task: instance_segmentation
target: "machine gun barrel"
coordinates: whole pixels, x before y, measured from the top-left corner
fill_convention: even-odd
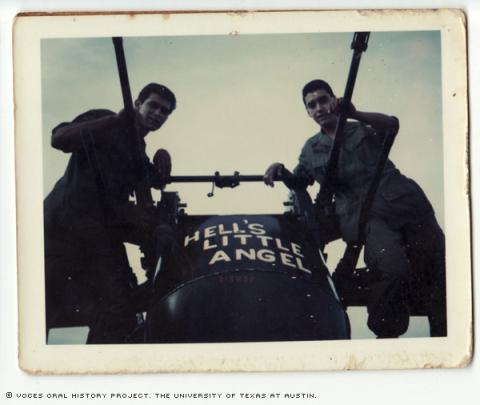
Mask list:
[[[333,144],[326,170],[325,180],[322,184],[320,192],[317,198],[321,211],[329,206],[332,202],[334,186],[337,176],[338,160],[343,131],[347,118],[346,114],[341,111],[339,115],[335,132],[334,144]],[[370,32],[355,32],[351,46],[353,53],[349,72],[343,98],[343,103],[348,106],[350,104],[357,75],[362,53],[366,51]]]
[[[112,37],[115,52],[124,108],[129,118],[128,126],[127,130],[133,135],[127,138],[130,143],[129,147],[131,151],[135,168],[139,181],[135,188],[135,193],[138,201],[141,206],[151,206],[153,202],[149,186],[148,174],[148,170],[142,157],[142,151],[141,140],[134,123],[135,119],[135,112],[130,87],[126,62],[123,45],[123,37]]]
[[[264,175],[240,175],[237,171],[232,175],[220,175],[218,171],[213,175],[197,175],[175,176],[170,176],[166,184],[175,183],[213,183],[216,187],[221,188],[228,187],[232,188],[236,187],[243,182],[264,182]],[[305,187],[309,180],[300,176],[291,175],[278,176],[275,181],[287,182],[293,188],[298,188]]]
[[[219,179],[222,180],[237,180],[240,182],[259,182],[263,181],[263,175],[241,175],[237,176],[233,175],[223,175],[219,176],[211,175],[188,175],[184,176],[170,176],[168,183],[189,183],[214,182]]]

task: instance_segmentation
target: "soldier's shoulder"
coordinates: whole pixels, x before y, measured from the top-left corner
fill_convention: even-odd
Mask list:
[[[365,124],[358,121],[347,121],[345,124],[344,131],[345,135],[350,137],[355,136],[363,136],[369,133],[369,129],[370,127]]]
[[[347,122],[344,129],[344,143],[346,147],[350,149],[359,146],[365,138],[370,136],[374,134],[373,129],[369,126],[363,123],[354,121],[356,122]]]
[[[312,146],[318,143],[319,142],[321,142],[322,136],[322,135],[321,131],[320,131],[309,137],[306,141],[304,145],[307,146]]]
[[[82,122],[90,121],[96,119],[102,118],[108,116],[115,115],[115,112],[112,111],[108,109],[91,109],[81,114],[74,118],[73,122],[75,123]]]

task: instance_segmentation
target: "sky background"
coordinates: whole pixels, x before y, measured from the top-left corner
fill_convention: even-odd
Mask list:
[[[178,107],[161,130],[147,136],[147,151],[151,157],[157,148],[168,149],[173,159],[173,175],[231,174],[235,171],[245,174],[262,174],[271,162],[280,161],[290,168],[295,166],[300,150],[306,139],[318,131],[316,124],[307,116],[301,98],[301,87],[311,79],[320,78],[327,80],[339,97],[343,94],[352,54],[350,47],[352,33],[313,33],[309,34],[283,34],[153,37],[125,37],[124,45],[132,92],[135,96],[145,84],[154,81],[167,85],[177,95]],[[440,32],[375,32],[371,34],[368,51],[363,55],[352,101],[359,110],[382,112],[397,116],[400,121],[400,130],[390,156],[400,170],[420,184],[434,206],[439,222],[443,227],[443,173]],[[123,107],[113,47],[110,37],[89,39],[43,39],[41,48],[42,78],[42,119],[44,166],[44,192],[46,196],[66,168],[69,155],[50,148],[50,130],[61,122],[70,120],[91,108],[108,108],[116,111]],[[214,198],[207,198],[211,185],[169,185],[166,190],[178,190],[189,214],[270,213],[283,212],[282,202],[286,199],[287,189],[279,183],[273,190],[261,184],[248,183],[233,189],[216,190]],[[361,307],[350,311],[354,337],[372,337],[364,325],[366,314]],[[414,319],[408,335],[424,337],[429,329],[423,319]],[[330,258],[329,267],[334,268],[342,248],[342,242],[329,245]],[[129,254],[134,263],[139,258],[134,248],[129,247]]]

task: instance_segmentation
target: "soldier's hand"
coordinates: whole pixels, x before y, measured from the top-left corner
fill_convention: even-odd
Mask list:
[[[155,154],[153,158],[153,164],[157,171],[160,177],[160,181],[166,183],[171,173],[172,168],[172,164],[170,155],[168,151],[164,149],[158,149]]]
[[[355,107],[352,102],[346,103],[346,102],[343,98],[340,98],[336,99],[335,107],[335,111],[331,111],[333,112],[337,114],[337,115],[342,112],[349,118],[353,118],[355,115],[357,111]]]
[[[268,167],[263,177],[263,180],[266,185],[273,187],[274,185],[274,180],[275,180],[283,174],[285,170],[285,168],[283,164],[278,162],[275,162]]]

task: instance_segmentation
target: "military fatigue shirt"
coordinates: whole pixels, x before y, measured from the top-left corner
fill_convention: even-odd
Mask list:
[[[100,248],[100,245],[110,238],[109,232],[106,228],[105,208],[102,203],[98,182],[98,174],[100,174],[102,186],[105,196],[108,200],[108,209],[115,211],[115,216],[121,220],[128,209],[128,201],[139,179],[135,172],[131,154],[126,137],[131,134],[120,128],[113,128],[108,130],[108,136],[102,138],[102,143],[95,143],[95,134],[85,133],[83,138],[84,142],[83,147],[72,152],[68,165],[64,174],[58,181],[44,202],[44,216],[46,248],[57,250],[56,246],[60,245],[63,250],[66,243],[73,248],[83,240],[87,245]],[[75,118],[72,123],[84,122],[108,116],[115,115],[113,111],[102,109],[95,109],[82,114]],[[151,186],[160,187],[159,180],[153,165],[149,160],[145,152],[145,141],[141,139],[141,151],[149,172]],[[61,127],[72,124],[68,122],[60,124],[52,130],[52,134]]]
[[[339,217],[342,236],[345,241],[355,241],[358,236],[358,221],[362,202],[366,195],[371,181],[374,175],[377,162],[382,149],[383,138],[370,127],[360,122],[347,122],[344,129],[343,140],[339,154],[337,176],[334,192],[336,211]],[[385,166],[378,189],[373,202],[370,214],[378,216],[387,222],[392,228],[397,229],[409,222],[415,222],[426,215],[433,214],[433,210],[428,200],[420,187],[412,180],[402,174],[389,159]],[[333,143],[332,138],[320,131],[306,142],[301,152],[298,164],[293,173],[299,175],[305,175],[321,184],[325,179],[327,164]]]

